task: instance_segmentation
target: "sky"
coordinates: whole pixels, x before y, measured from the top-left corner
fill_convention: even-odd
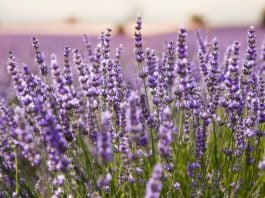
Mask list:
[[[210,24],[221,25],[229,25],[254,24],[258,22],[260,18],[262,10],[265,9],[265,0],[0,0],[0,22],[4,23],[15,22],[54,22],[63,21],[69,17],[73,17],[82,21],[98,23],[104,22],[105,23],[122,23],[134,19],[137,13],[140,13],[146,22],[167,21],[173,21],[183,25],[188,21],[191,15],[195,14],[202,15]]]

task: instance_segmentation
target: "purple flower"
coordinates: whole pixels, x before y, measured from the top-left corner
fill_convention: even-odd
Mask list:
[[[208,74],[206,80],[207,89],[208,93],[207,95],[208,99],[208,111],[210,115],[214,115],[217,108],[220,93],[219,80],[218,60],[219,56],[218,51],[218,45],[216,37],[214,40],[213,38],[211,49],[210,47],[210,51],[209,60],[207,66],[208,70]]]
[[[228,70],[229,64],[230,64],[230,60],[232,57],[232,46],[228,46],[228,48],[226,50],[225,59],[225,63],[222,71],[223,73],[224,76]],[[237,42],[239,41],[236,41],[233,43]],[[238,44],[237,44],[238,46],[240,45]],[[239,52],[239,49],[238,50]]]
[[[87,54],[87,58],[89,62],[93,62],[93,52],[91,43],[87,34],[85,34],[84,33],[83,38],[85,45]]]
[[[200,69],[202,74],[203,74],[204,81],[205,81],[208,74],[207,64],[206,63],[203,52],[199,49],[198,52],[198,56]]]
[[[265,71],[265,41],[264,39],[261,49],[261,61],[262,61],[260,70],[260,74],[263,75]]]
[[[81,87],[83,91],[85,96],[88,96],[88,83],[87,83],[89,78],[88,76],[89,74],[87,70],[86,69],[86,65],[83,61],[79,52],[78,49],[75,49],[74,52],[74,61],[77,68],[78,74],[78,79]]]
[[[162,156],[166,157],[170,156],[171,152],[170,145],[172,142],[172,138],[173,132],[177,129],[175,129],[172,121],[171,120],[171,113],[169,108],[167,106],[162,112],[162,117],[161,124],[159,128],[158,134],[159,134],[158,148]]]
[[[16,129],[12,123],[11,121],[12,117],[9,117],[10,113],[6,114],[7,113],[7,109],[1,104],[1,108],[0,127],[0,139],[1,137],[0,146],[0,160],[1,162],[0,167],[1,175],[4,182],[5,180],[8,187],[8,183],[9,184],[13,186],[14,184],[13,178],[11,176],[15,170],[15,155],[13,147],[18,146],[15,144],[19,144],[19,142],[17,142],[17,137],[12,134],[9,130],[13,131]],[[11,182],[6,182],[9,181]]]
[[[70,57],[71,49],[69,46],[65,46],[64,51],[64,61],[63,78],[64,88],[68,89],[65,92],[65,107],[67,111],[74,110],[78,112],[79,109],[78,108],[80,104],[76,91],[73,84],[73,76],[70,63]],[[64,91],[63,89],[62,91]]]
[[[246,126],[250,128],[255,126],[257,120],[259,116],[259,104],[260,104],[258,95],[259,96],[258,91],[259,93],[258,87],[259,89],[258,84],[259,86],[258,78],[255,73],[250,76],[249,82],[248,91],[246,95],[246,106],[247,110],[250,114],[247,117],[247,119]]]
[[[103,52],[103,57],[105,60],[109,59],[110,55],[110,39],[112,30],[109,28],[108,27],[106,34],[104,36],[103,49],[102,54]]]
[[[142,30],[142,18],[139,16],[138,15],[136,22],[134,37],[134,52],[136,56],[136,61],[139,65],[140,64],[144,61],[144,57],[143,42],[141,30]]]
[[[260,161],[258,165],[258,168],[262,170],[263,171],[265,171],[265,158],[264,156],[263,160]]]
[[[32,45],[35,52],[35,60],[39,66],[40,68],[40,74],[43,76],[47,76],[48,72],[48,68],[44,61],[44,54],[40,49],[39,41],[36,37],[32,37]]]
[[[153,169],[153,171],[151,177],[148,182],[146,187],[145,198],[159,198],[160,193],[162,189],[163,184],[162,183],[163,172],[163,168],[161,164],[156,164]]]
[[[264,123],[265,121],[265,82],[263,77],[261,76],[259,80],[259,97],[260,109],[259,122]]]
[[[145,143],[145,142],[141,140],[146,139],[146,136],[144,130],[144,126],[141,119],[141,111],[139,107],[138,108],[138,103],[139,99],[137,95],[133,92],[131,92],[131,94],[129,98],[128,97],[129,106],[127,109],[126,114],[127,126],[127,130],[130,132],[131,136],[134,140],[139,145],[145,146],[147,144],[143,144],[141,143]]]
[[[187,58],[187,48],[186,41],[187,33],[185,29],[184,28],[180,28],[178,34],[177,49],[177,55],[179,59],[183,59]]]
[[[193,162],[188,164],[186,170],[187,168],[187,172],[188,176],[194,178],[195,176],[195,170],[201,167],[200,166],[198,163]]]
[[[207,126],[203,125],[203,126],[196,127],[195,132],[195,156],[197,161],[201,161],[202,158],[204,153],[205,153],[206,149],[207,131],[206,133],[207,129]]]
[[[42,162],[42,158],[37,147],[38,142],[39,144],[39,140],[34,131],[34,128],[29,125],[25,119],[26,115],[22,108],[16,107],[15,110],[15,115],[14,117],[18,126],[15,131],[17,144],[19,144],[21,147],[22,152],[23,156],[29,160],[33,166],[37,166],[38,165]],[[33,138],[35,135],[35,139]]]
[[[113,134],[112,117],[110,112],[103,112],[102,116],[102,120],[101,124],[102,126],[102,130],[97,139],[97,142],[98,154],[102,157],[103,161],[108,163],[109,162],[112,160],[112,143],[111,145],[112,140],[111,137]]]
[[[64,67],[63,74],[65,82],[68,86],[71,86],[73,82],[72,77],[72,73],[70,63],[70,58],[71,48],[69,46],[65,46],[64,51]]]
[[[157,87],[158,83],[158,73],[157,62],[157,58],[155,54],[154,50],[146,49],[146,64],[147,72],[146,70],[147,76],[147,86],[150,87],[151,91],[151,94],[154,94],[154,89]]]
[[[108,172],[105,176],[100,178],[97,184],[98,187],[102,189],[107,193],[111,192],[110,191],[110,182],[112,179],[112,175],[109,173]]]
[[[173,42],[168,42],[167,47],[166,58],[165,73],[166,81],[170,88],[172,86],[175,80],[175,70],[176,54],[176,50],[175,43]]]
[[[48,162],[47,160],[48,166],[50,171],[64,171],[68,169],[70,164],[70,162],[66,155],[67,147],[67,143],[63,135],[63,132],[56,121],[56,120],[51,114],[47,112],[43,112],[42,114],[42,118],[39,123],[38,123],[41,128],[42,126],[44,140],[47,145],[48,157]]]
[[[245,78],[247,78],[247,76],[251,75],[251,74],[253,70],[256,65],[257,52],[256,51],[256,41],[255,28],[252,26],[251,25],[248,31],[247,44],[246,57],[246,61],[243,66],[243,73],[245,76]],[[248,79],[242,79],[244,80],[241,82],[246,82],[244,81]]]
[[[242,104],[240,87],[239,70],[239,52],[240,46],[238,41],[235,41],[232,46],[231,48],[232,52],[231,51],[232,54],[228,62],[228,66],[227,71],[225,75],[225,83],[227,91],[227,107],[230,112],[230,124],[233,125],[234,120],[237,120],[237,115],[241,114],[240,113]]]
[[[176,183],[174,183],[173,187],[175,190],[179,190],[180,189],[180,185],[177,181]]]
[[[207,44],[206,39],[205,41],[202,35],[201,31],[197,30],[199,31],[196,31],[196,35],[198,47],[198,51],[200,51],[202,55],[202,56],[206,56],[207,52]]]

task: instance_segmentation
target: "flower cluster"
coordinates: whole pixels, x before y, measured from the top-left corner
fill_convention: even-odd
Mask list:
[[[69,46],[64,46],[62,62],[54,53],[48,59],[43,53],[39,40],[32,36],[34,58],[40,70],[40,75],[34,74],[28,65],[18,63],[13,52],[8,53],[7,69],[12,78],[15,94],[14,100],[0,102],[0,197],[145,197],[149,198],[168,197],[247,197],[254,195],[264,198],[265,160],[264,147],[265,125],[265,43],[261,48],[261,56],[258,58],[258,43],[254,27],[250,27],[246,36],[247,48],[244,55],[240,46],[241,41],[235,41],[227,48],[224,58],[220,52],[218,38],[205,38],[202,32],[197,32],[197,58],[188,52],[187,38],[189,33],[184,28],[180,28],[176,40],[166,42],[165,49],[162,53],[154,49],[146,48],[142,33],[142,19],[139,15],[136,21],[134,41],[133,59],[139,70],[138,86],[134,86],[123,77],[124,66],[123,45],[115,46],[116,52],[112,54],[112,30],[108,29],[99,36],[97,45],[93,46],[86,34],[84,38],[85,49],[73,49]]]

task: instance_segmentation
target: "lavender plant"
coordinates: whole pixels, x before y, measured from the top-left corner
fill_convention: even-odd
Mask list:
[[[122,45],[118,46],[115,54],[111,54],[111,28],[100,35],[97,45],[93,48],[87,35],[84,36],[85,52],[80,49],[72,49],[67,45],[63,50],[63,62],[59,63],[55,54],[51,55],[50,64],[45,57],[38,39],[32,36],[33,49],[35,53],[35,59],[41,75],[33,74],[27,65],[17,63],[13,51],[8,54],[7,69],[11,76],[16,94],[13,101],[0,101],[0,197],[147,197],[265,197],[265,83],[264,75],[265,45],[262,46],[260,60],[258,58],[258,44],[253,25],[248,31],[246,52],[241,51],[240,41],[235,41],[229,46],[223,61],[218,48],[218,41],[215,37],[210,43],[205,41],[201,33],[197,32],[198,46],[198,60],[192,60],[187,52],[187,32],[183,27],[179,30],[176,41],[167,42],[165,50],[161,55],[153,49],[145,48],[142,32],[142,17],[137,17],[134,38],[134,54],[132,58],[139,70],[139,87],[134,87],[124,79],[122,73],[123,66]]]

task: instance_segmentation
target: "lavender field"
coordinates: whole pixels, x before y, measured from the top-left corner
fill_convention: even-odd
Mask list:
[[[12,50],[16,54],[16,58],[19,63],[24,63],[28,65],[33,73],[37,73],[38,69],[37,65],[34,61],[34,51],[30,43],[31,37],[36,35],[0,35],[0,70],[1,74],[7,73],[6,64],[9,50]],[[53,35],[37,35],[40,41],[42,49],[47,59],[50,59],[50,55],[54,53],[58,55],[58,60],[62,65],[63,59],[62,55],[64,46],[68,45],[73,48],[77,48],[85,53],[85,47],[82,35],[79,36]],[[117,34],[112,36],[111,43],[111,51],[115,53],[115,49],[119,44],[123,44],[123,56],[121,57],[122,67],[122,71],[126,80],[133,81],[135,76],[137,76],[137,68],[131,55],[133,51],[133,35],[122,35]],[[240,41],[242,48],[246,48],[247,41],[246,40],[246,31],[248,27],[239,27],[235,28],[229,27],[231,28],[216,28],[211,29],[206,32],[202,30],[209,38],[217,37],[219,41],[220,62],[224,61],[224,53],[227,47],[236,39]],[[157,50],[160,55],[165,48],[167,41],[176,41],[177,37],[177,32],[173,32],[167,34],[144,37],[144,47],[146,47]],[[188,52],[190,58],[195,62],[197,61],[197,52],[196,35],[195,31],[190,31],[187,38]],[[11,79],[10,75],[2,75],[0,79],[0,95],[5,96],[12,90]],[[256,27],[257,41],[258,43],[262,43],[265,33],[265,29],[260,27]],[[90,36],[89,39],[94,48],[98,42],[98,38],[94,36]],[[128,70],[132,72],[127,72]]]
[[[1,67],[0,90],[2,98],[0,105],[0,197],[80,197],[144,197],[148,198],[171,197],[265,197],[265,191],[265,63],[265,29],[251,27],[214,29],[207,31],[192,32],[180,27],[179,32],[149,37],[142,36],[142,20],[139,16],[136,21],[135,32],[132,38],[124,35],[112,35],[111,29],[107,29],[97,37],[55,36],[0,35],[0,63]]]

